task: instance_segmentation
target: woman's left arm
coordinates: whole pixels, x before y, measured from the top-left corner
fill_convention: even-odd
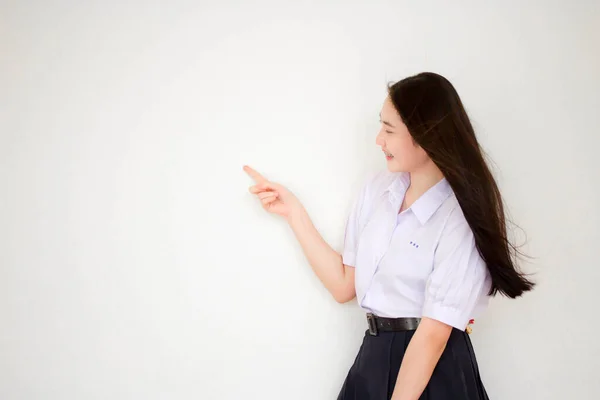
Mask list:
[[[427,385],[435,367],[445,348],[447,342],[452,331],[452,327],[446,324],[436,320],[428,318],[423,318],[409,344],[402,362],[394,390],[391,400],[418,400]]]
[[[466,328],[480,299],[490,291],[491,280],[485,263],[479,254],[473,234],[462,213],[461,206],[457,206],[449,217],[435,252],[433,270],[427,281],[421,322],[408,346],[402,362],[393,394],[392,400],[417,400],[425,389],[445,348],[453,328],[461,330]]]

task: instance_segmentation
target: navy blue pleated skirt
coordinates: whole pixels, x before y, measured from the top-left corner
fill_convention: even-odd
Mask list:
[[[402,360],[409,343],[415,331],[391,332],[381,332],[376,336],[372,336],[367,331],[357,356],[349,372],[337,400],[389,400],[392,395]],[[481,380],[473,348],[468,334],[457,329],[453,329],[445,349],[436,366],[428,384],[419,400],[489,400]]]

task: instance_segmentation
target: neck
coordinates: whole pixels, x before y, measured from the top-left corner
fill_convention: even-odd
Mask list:
[[[444,178],[443,174],[433,162],[430,162],[429,164],[417,170],[410,172],[410,185],[407,191],[414,200],[420,196]]]

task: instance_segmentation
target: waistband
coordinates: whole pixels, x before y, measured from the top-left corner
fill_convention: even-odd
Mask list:
[[[368,312],[367,317],[368,328],[370,335],[377,336],[379,332],[395,332],[416,330],[421,322],[421,318],[411,317],[395,318],[380,317]],[[471,325],[474,321],[470,319],[469,324],[465,330],[469,335],[472,331]]]

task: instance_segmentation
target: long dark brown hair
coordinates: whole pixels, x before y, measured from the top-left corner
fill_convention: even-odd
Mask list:
[[[452,188],[474,236],[477,248],[490,273],[492,282],[490,294],[495,296],[498,292],[511,298],[515,298],[532,289],[535,284],[518,271],[516,264],[520,251],[508,238],[503,201],[496,182],[487,164],[466,111],[456,90],[446,78],[432,72],[424,72],[389,85],[388,92],[392,102],[412,136],[415,143],[421,146],[441,171]]]

